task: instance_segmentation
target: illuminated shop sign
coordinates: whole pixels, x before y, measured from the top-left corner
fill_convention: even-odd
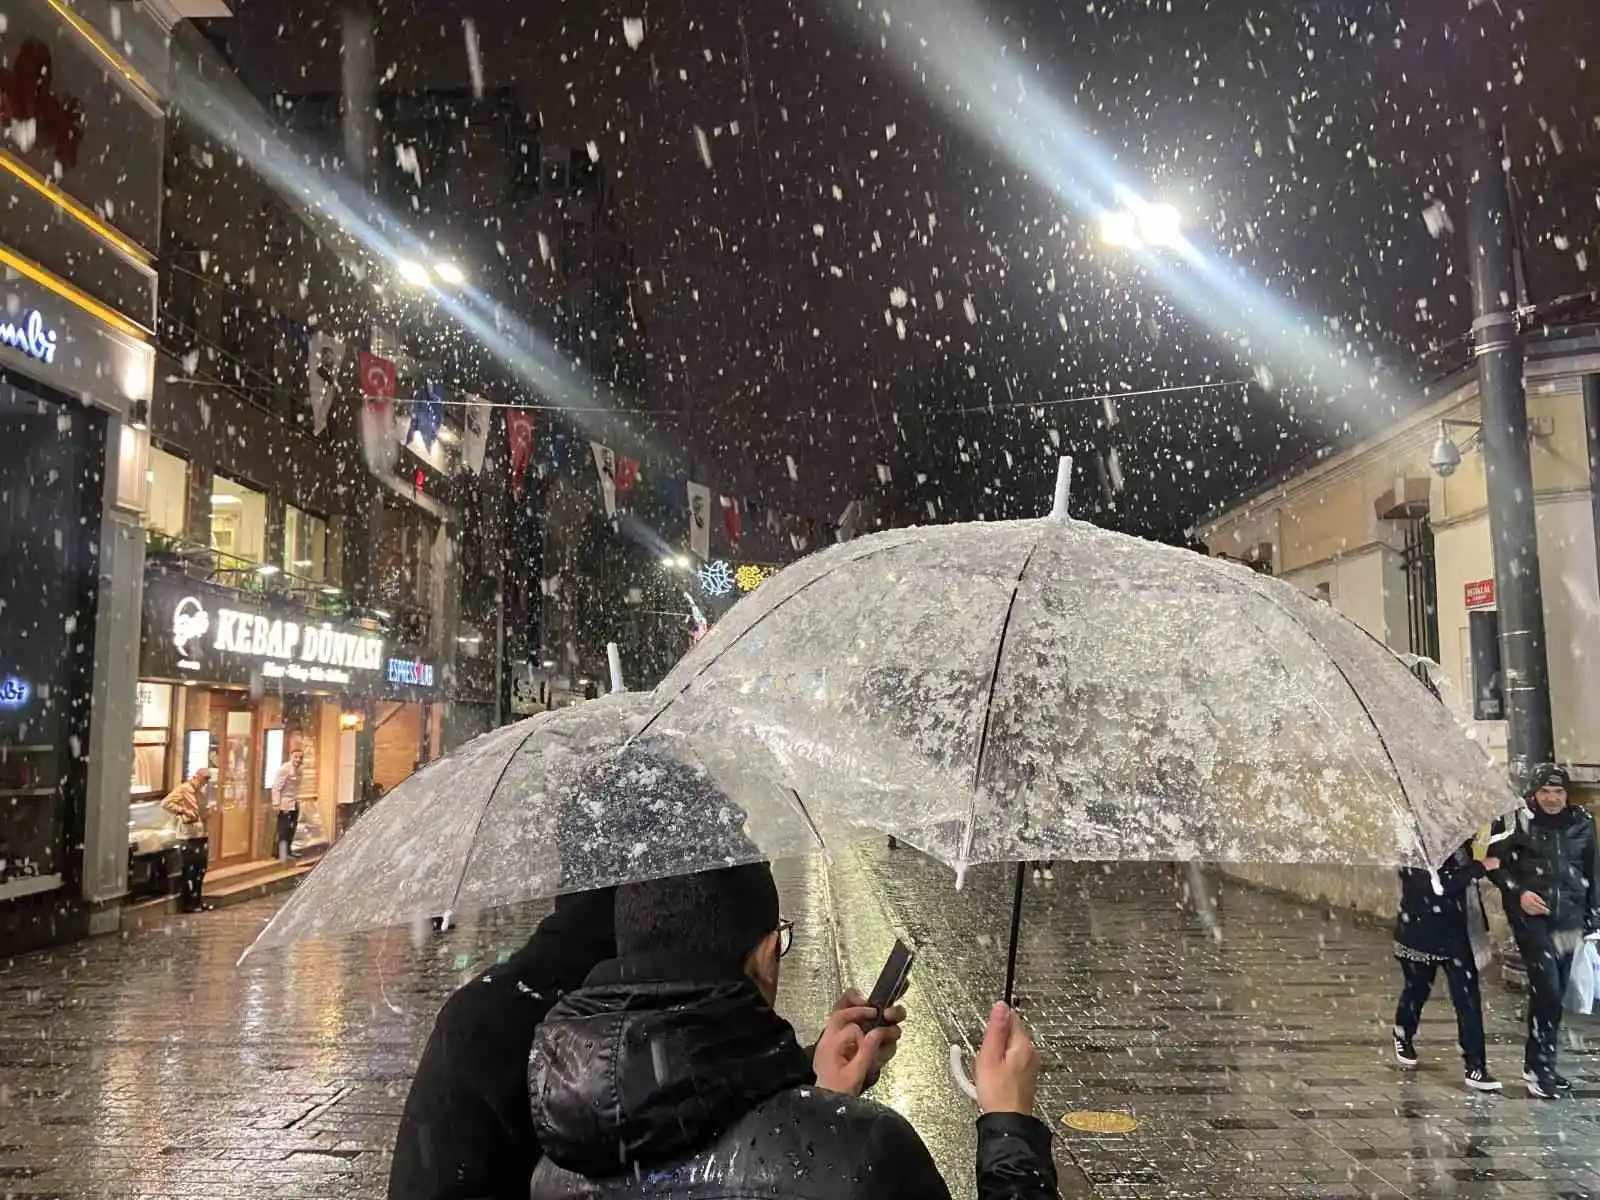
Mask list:
[[[0,710],[19,710],[28,703],[32,693],[32,687],[27,681],[15,676],[10,676],[0,679]]]
[[[383,639],[366,633],[342,630],[328,624],[312,625],[221,607],[209,612],[198,598],[191,596],[182,598],[174,608],[170,627],[173,645],[180,655],[179,669],[199,670],[198,654],[203,646],[222,654],[263,660],[260,671],[265,678],[285,678],[302,682],[349,684],[352,671],[380,671],[383,663]]]
[[[8,321],[0,322],[0,343],[12,348],[29,357],[53,365],[57,344],[57,333],[46,325],[42,314],[37,310],[30,310],[14,322]]]
[[[389,682],[404,685],[430,687],[434,686],[434,665],[418,661],[390,658],[387,662],[387,678]]]

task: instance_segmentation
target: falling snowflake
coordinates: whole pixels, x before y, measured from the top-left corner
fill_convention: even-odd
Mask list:
[[[697,573],[699,585],[703,593],[709,597],[718,598],[731,594],[736,585],[735,573],[725,561],[715,561],[702,566]]]

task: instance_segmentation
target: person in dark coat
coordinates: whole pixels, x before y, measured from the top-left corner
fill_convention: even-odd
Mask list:
[[[1491,850],[1501,865],[1490,877],[1501,890],[1507,918],[1527,972],[1529,1004],[1524,1076],[1530,1096],[1549,1100],[1570,1089],[1570,1082],[1557,1072],[1557,1042],[1574,956],[1584,938],[1600,938],[1600,851],[1597,847],[1595,818],[1585,809],[1569,803],[1567,771],[1548,763],[1533,770],[1523,806],[1510,818],[1497,822],[1491,837]]]
[[[1400,964],[1404,979],[1393,1027],[1394,1051],[1400,1065],[1411,1070],[1419,1064],[1414,1042],[1423,1009],[1440,968],[1445,972],[1457,1018],[1458,1040],[1464,1062],[1466,1086],[1478,1092],[1499,1092],[1503,1086],[1488,1072],[1481,996],[1473,933],[1485,938],[1488,925],[1474,884],[1500,864],[1495,860],[1475,861],[1470,842],[1458,848],[1436,873],[1418,869],[1400,870],[1401,900],[1394,933],[1394,955]]]
[[[389,1200],[527,1200],[529,1179],[541,1154],[527,1103],[526,1065],[537,1027],[561,993],[580,986],[594,965],[615,955],[612,890],[563,896],[520,951],[455,991],[439,1012],[408,1094],[397,1134],[388,1190]]]
[[[859,1027],[871,1010],[836,1011],[812,1058],[773,1007],[786,934],[770,867],[758,863],[620,887],[616,905],[617,957],[596,967],[582,988],[560,1000],[539,1030],[527,1070],[534,1128],[545,1155],[533,1175],[530,1200],[597,1200],[648,1195],[654,1200],[684,1200],[704,1196],[759,1196],[787,1200],[938,1200],[950,1194],[924,1144],[903,1116],[860,1097],[884,1032]],[[1048,1127],[1031,1115],[1037,1062],[1024,1026],[997,1006],[978,1066],[980,1100],[978,1176],[980,1200],[1039,1200],[1057,1195]]]

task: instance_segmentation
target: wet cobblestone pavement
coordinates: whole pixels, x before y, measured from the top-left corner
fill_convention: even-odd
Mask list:
[[[1422,1027],[1423,1071],[1408,1080],[1393,1066],[1384,1041],[1397,977],[1383,933],[1237,887],[1219,890],[1220,945],[1179,902],[1178,876],[1159,869],[1062,867],[1053,886],[1029,889],[1019,991],[1048,1059],[1041,1103],[1052,1119],[1077,1108],[1126,1110],[1141,1122],[1127,1137],[1090,1137],[1058,1128],[1065,1196],[1221,1196],[1600,1197],[1600,1022],[1582,1022],[1588,1052],[1565,1051],[1579,1093],[1570,1103],[1536,1106],[1513,1084],[1506,1098],[1474,1098],[1461,1089],[1448,998],[1435,999]],[[0,1198],[56,1197],[382,1197],[391,1141],[411,1070],[438,1006],[455,985],[519,944],[542,910],[528,906],[467,922],[446,936],[402,930],[298,948],[233,964],[277,903],[268,900],[0,964]],[[844,975],[866,988],[897,928],[921,943],[906,1041],[876,1093],[917,1122],[961,1200],[971,1200],[971,1109],[945,1078],[945,1043],[955,1030],[974,1031],[1001,985],[1009,873],[979,870],[957,894],[949,873],[911,854],[872,847],[832,863],[785,864],[780,871],[786,914],[798,922],[779,1005],[805,1034],[816,1030]],[[1519,1064],[1518,998],[1490,988],[1491,1064],[1505,1077]]]
[[[1569,1017],[1561,1065],[1577,1086],[1571,1101],[1529,1101],[1521,1085],[1521,998],[1486,982],[1490,1066],[1508,1085],[1504,1097],[1479,1097],[1463,1089],[1451,1007],[1442,980],[1427,1008],[1419,1040],[1421,1071],[1402,1073],[1391,1058],[1387,1040],[1399,978],[1385,932],[1238,886],[1213,884],[1223,938],[1218,943],[1181,900],[1180,875],[1171,869],[1058,865],[1053,883],[1028,886],[1017,993],[1047,1058],[1040,1107],[1055,1120],[1063,1149],[1104,1197],[1493,1197],[1547,1200],[1600,1197],[1600,1020]],[[897,921],[924,947],[918,972],[935,974],[954,1021],[974,1029],[1002,986],[1011,868],[976,870],[960,894],[951,894],[951,873],[909,853],[872,849],[862,855],[866,870]],[[1127,1111],[1141,1123],[1132,1135],[1095,1137],[1061,1128],[1060,1116],[1079,1109]]]

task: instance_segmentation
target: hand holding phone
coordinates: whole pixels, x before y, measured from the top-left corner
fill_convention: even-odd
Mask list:
[[[878,1014],[873,1024],[874,1028],[884,1025],[882,1014],[902,997],[909,983],[909,974],[916,954],[898,938],[866,1002]]]

